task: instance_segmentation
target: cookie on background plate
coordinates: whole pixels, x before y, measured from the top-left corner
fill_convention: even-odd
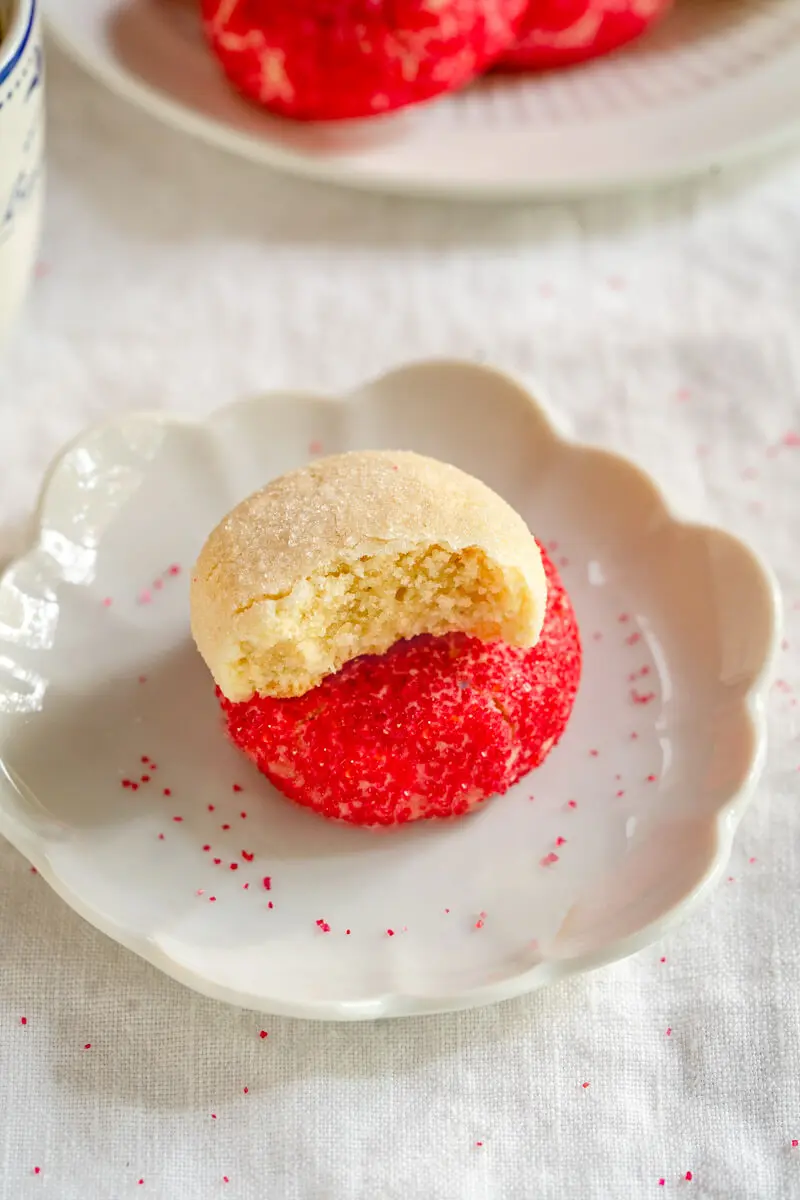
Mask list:
[[[673,0],[531,0],[519,37],[515,45],[504,53],[499,63],[500,69],[539,70],[573,65],[610,53],[644,34],[666,14]]]
[[[399,109],[462,87],[494,63],[516,40],[529,0],[201,0],[206,35],[230,82],[245,96],[272,111],[299,120],[334,120],[364,117]]]

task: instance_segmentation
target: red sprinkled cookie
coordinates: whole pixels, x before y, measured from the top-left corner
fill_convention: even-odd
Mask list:
[[[667,12],[672,0],[532,0],[518,41],[501,59],[500,67],[537,70],[571,65],[609,53],[642,35]]]
[[[498,641],[488,644],[460,633],[435,638],[425,635],[396,645],[384,655],[355,658],[302,697],[287,699],[260,697],[236,704],[221,698],[231,738],[285,796],[326,816],[364,826],[393,825],[421,818],[444,818],[464,814],[491,796],[505,791],[522,776],[540,764],[565,731],[579,685],[582,656],[575,614],[555,567],[542,551],[549,589],[546,617],[540,640],[532,650],[517,649]]]
[[[495,61],[515,41],[529,0],[203,0],[202,11],[207,37],[228,78],[239,91],[272,111],[300,120],[333,120],[369,116],[423,101],[465,85]]]

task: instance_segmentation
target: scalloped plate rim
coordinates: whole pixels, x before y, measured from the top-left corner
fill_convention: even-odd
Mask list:
[[[730,538],[748,558],[752,569],[760,575],[770,597],[771,624],[768,649],[759,672],[744,698],[744,708],[754,735],[753,751],[742,783],[714,815],[716,850],[706,869],[682,899],[640,929],[597,950],[568,959],[543,962],[524,972],[453,995],[437,997],[407,993],[386,993],[366,1001],[331,1001],[287,1003],[227,990],[171,959],[151,938],[130,937],[125,929],[98,909],[76,897],[49,866],[48,857],[37,854],[39,840],[27,829],[20,835],[16,817],[0,802],[0,833],[20,851],[54,891],[83,919],[179,982],[208,997],[271,1015],[342,1021],[427,1015],[455,1011],[500,1002],[621,960],[653,944],[691,913],[727,867],[735,832],[761,777],[767,753],[765,694],[775,666],[782,628],[782,607],[779,587],[771,569],[745,540],[717,526],[679,517],[656,481],[642,467],[618,452],[584,442],[555,427],[551,406],[538,386],[527,386],[510,372],[464,360],[444,358],[415,361],[382,373],[339,395],[278,388],[234,400],[201,417],[172,412],[137,410],[88,426],[63,446],[45,472],[32,519],[35,529],[22,553],[15,555],[0,574],[0,586],[12,568],[40,545],[41,522],[53,477],[70,453],[88,437],[117,427],[127,418],[166,426],[212,430],[215,421],[234,412],[256,408],[267,402],[306,401],[346,406],[357,401],[364,393],[406,373],[428,368],[470,370],[510,385],[527,401],[556,445],[575,450],[590,450],[612,459],[620,469],[632,472],[648,485],[668,521],[675,526]],[[8,794],[4,772],[0,772],[0,799]]]

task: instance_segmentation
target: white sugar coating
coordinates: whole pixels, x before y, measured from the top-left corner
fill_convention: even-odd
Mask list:
[[[330,456],[278,478],[237,506],[209,536],[192,574],[191,621],[195,641],[221,691],[230,701],[244,700],[253,695],[300,696],[351,659],[366,653],[382,653],[397,641],[423,633],[439,634],[460,630],[488,641],[499,638],[524,648],[536,644],[544,617],[547,589],[538,545],[520,515],[486,485],[453,466],[406,451],[369,451]]]

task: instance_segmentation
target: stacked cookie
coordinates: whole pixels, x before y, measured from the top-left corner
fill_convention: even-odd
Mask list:
[[[284,476],[238,505],[208,537],[192,578],[192,631],[216,682],[230,737],[285,796],[330,818],[368,826],[394,825],[421,818],[460,816],[508,787],[542,762],[566,729],[581,674],[581,649],[574,612],[558,575],[519,515],[484,484],[449,465],[406,452],[359,452],[327,458]]]

